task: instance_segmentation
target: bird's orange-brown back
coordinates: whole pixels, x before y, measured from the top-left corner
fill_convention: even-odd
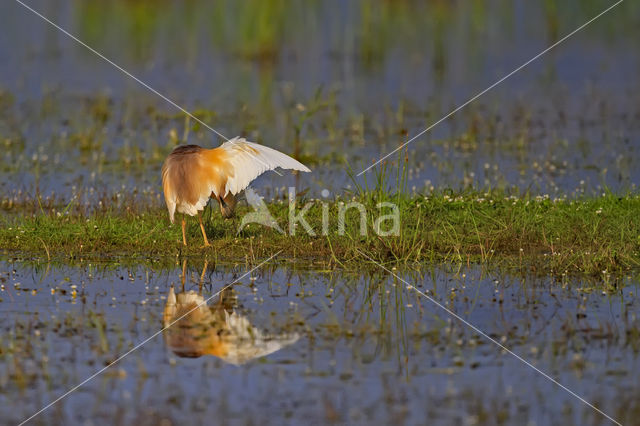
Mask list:
[[[176,147],[166,159],[162,169],[162,176],[164,195],[170,210],[177,205],[180,212],[180,205],[195,206],[204,199],[208,199],[213,191],[216,195],[224,196],[227,179],[233,176],[233,167],[227,160],[227,154],[224,150],[216,149],[205,149],[197,145],[184,145]]]

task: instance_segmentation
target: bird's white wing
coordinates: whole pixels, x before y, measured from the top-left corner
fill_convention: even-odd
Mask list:
[[[226,142],[219,147],[227,153],[228,157],[228,161],[232,164],[233,176],[229,176],[226,185],[225,192],[230,192],[235,195],[245,189],[253,180],[266,171],[278,168],[289,169],[306,172],[310,172],[309,168],[289,156],[271,148],[247,141],[243,138],[236,137]]]

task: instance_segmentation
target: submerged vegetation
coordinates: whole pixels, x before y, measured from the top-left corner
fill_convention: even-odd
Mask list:
[[[34,269],[21,262],[0,262],[1,308],[11,319],[0,324],[0,397],[11,409],[0,412],[4,424],[17,424],[103,366],[113,365],[98,378],[85,384],[84,391],[74,392],[38,418],[43,423],[86,423],[87,418],[98,424],[178,424],[194,417],[208,419],[228,416],[263,424],[266,410],[272,423],[302,422],[311,417],[333,422],[373,423],[382,417],[395,424],[418,423],[429,417],[450,416],[474,424],[521,423],[543,411],[541,406],[565,424],[576,424],[575,417],[596,425],[600,415],[559,392],[555,398],[539,398],[540,394],[551,394],[557,389],[463,324],[453,320],[425,299],[417,297],[381,270],[345,272],[297,270],[289,265],[266,265],[240,281],[224,299],[214,296],[223,285],[237,279],[244,266],[212,265],[202,260],[190,262],[185,274],[178,268],[165,272],[142,266],[109,269],[57,267]],[[580,382],[582,394],[625,425],[640,411],[636,397],[619,383],[637,383],[637,361],[640,350],[640,323],[635,315],[638,301],[633,281],[603,298],[599,292],[579,293],[570,288],[547,288],[548,279],[526,281],[499,274],[485,274],[481,268],[458,268],[438,265],[432,273],[407,272],[406,278],[431,291],[434,299],[460,314],[542,369],[568,383]],[[184,359],[171,348],[170,332],[158,336],[116,364],[111,363],[161,328],[174,283],[178,287],[186,274],[185,290],[210,298],[209,307],[216,305],[245,318],[262,333],[297,335],[300,339],[286,347],[239,368],[228,363],[220,353],[203,354],[196,359]],[[216,320],[199,324],[195,331],[206,332],[216,327]],[[300,383],[308,384],[306,392],[300,392]]]
[[[470,2],[408,1],[384,2],[373,8],[367,1],[357,1],[342,5],[339,20],[335,15],[335,5],[315,0],[303,3],[285,0],[249,0],[240,5],[233,1],[227,0],[211,3],[199,1],[186,3],[161,2],[162,8],[153,0],[119,0],[106,3],[101,2],[79,3],[74,14],[81,37],[92,45],[107,46],[114,41],[130,41],[123,45],[123,52],[140,61],[148,59],[155,43],[164,42],[167,27],[178,42],[164,47],[173,55],[192,57],[198,53],[198,32],[204,33],[206,40],[217,48],[234,55],[264,62],[274,61],[283,53],[301,54],[303,49],[323,41],[334,50],[342,49],[345,44],[353,44],[353,55],[362,58],[367,67],[377,66],[397,45],[416,50],[423,48],[425,39],[433,41],[434,67],[444,66],[448,48],[446,41],[459,37],[478,50],[473,60],[486,55],[484,49],[496,49],[492,46],[477,42],[487,36],[492,24],[499,21],[511,31],[518,7],[502,0],[475,0]],[[540,26],[550,40],[556,40],[571,27],[575,27],[600,11],[603,3],[594,0],[558,2],[544,1],[532,10],[540,11]],[[629,31],[636,31],[638,5],[630,2],[623,5],[627,18],[617,24]],[[610,35],[616,25],[611,22],[604,22],[583,36],[601,38],[603,34]],[[113,22],[119,22],[118,27],[108,24]]]
[[[547,196],[513,195],[498,191],[435,192],[428,195],[386,192],[378,185],[373,189],[360,188],[349,198],[337,198],[330,201],[301,198],[292,206],[281,197],[266,204],[284,232],[251,223],[238,232],[242,216],[253,211],[248,205],[240,205],[236,219],[225,221],[216,209],[205,211],[206,229],[213,247],[204,250],[197,221],[188,219],[188,248],[182,246],[179,226],[169,226],[167,210],[157,203],[142,202],[132,197],[105,196],[93,207],[74,206],[54,200],[1,200],[0,244],[6,253],[15,252],[57,260],[111,256],[143,257],[154,256],[174,258],[178,255],[206,256],[215,260],[240,260],[268,256],[283,249],[282,256],[307,261],[342,265],[347,269],[358,267],[370,257],[384,263],[422,263],[426,262],[487,263],[535,272],[563,274],[578,273],[597,275],[623,271],[640,266],[640,198],[636,195],[619,196],[606,193],[599,197],[571,199],[552,199]],[[389,202],[398,206],[398,232],[394,235],[384,235],[395,224],[388,211],[379,207],[379,202]],[[305,208],[304,218],[313,232],[311,234],[299,220],[290,234],[290,211],[299,217]],[[356,201],[364,208],[347,208]],[[337,222],[341,214],[345,218],[343,227]],[[326,219],[323,229],[323,210]]]

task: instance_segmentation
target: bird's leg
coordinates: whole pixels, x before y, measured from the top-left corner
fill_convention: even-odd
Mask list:
[[[199,222],[200,226],[204,240],[204,247],[210,247],[210,245],[207,238],[204,226],[202,220],[201,214],[198,210],[198,214]]]
[[[186,222],[184,216],[183,214],[181,224],[182,229],[183,243],[184,246],[187,246],[185,231]]]

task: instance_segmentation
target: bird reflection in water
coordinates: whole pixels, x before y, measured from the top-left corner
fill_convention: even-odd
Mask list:
[[[205,299],[202,295],[202,288],[207,266],[205,262],[200,281],[198,291],[185,291],[184,287],[186,271],[186,260],[183,264],[182,283],[182,292],[176,293],[172,284],[163,313],[164,339],[167,346],[176,356],[193,358],[208,355],[216,356],[226,362],[236,365],[244,364],[254,359],[266,356],[296,342],[300,336],[295,333],[273,335],[264,333],[252,325],[247,317],[236,312],[237,298],[232,288],[226,289],[219,295],[218,300],[209,306],[205,303]]]

